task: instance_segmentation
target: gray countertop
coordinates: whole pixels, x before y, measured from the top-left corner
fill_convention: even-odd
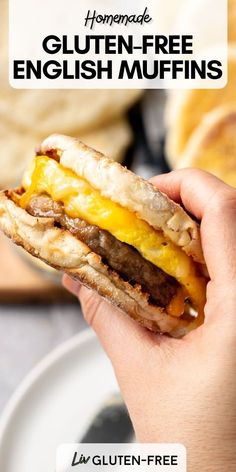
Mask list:
[[[79,304],[75,302],[74,304],[30,305],[0,305],[0,414],[8,400],[21,381],[32,368],[47,354],[54,348],[80,331],[84,330],[87,326],[82,315]]]

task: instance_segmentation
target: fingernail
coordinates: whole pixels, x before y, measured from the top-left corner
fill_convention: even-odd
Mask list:
[[[63,277],[62,281],[63,285],[68,291],[76,296],[78,296],[79,290],[81,286],[81,285],[78,281],[73,279],[69,276],[66,273]]]

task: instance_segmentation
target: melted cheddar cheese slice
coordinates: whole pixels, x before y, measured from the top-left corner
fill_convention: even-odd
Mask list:
[[[86,181],[54,160],[45,156],[37,156],[34,161],[32,169],[26,174],[23,183],[25,191],[20,200],[20,206],[25,209],[33,196],[44,193],[48,194],[55,201],[63,203],[66,214],[73,218],[77,217],[83,219],[92,225],[96,225],[109,232],[119,240],[135,247],[143,257],[176,279],[185,289],[185,294],[191,298],[192,303],[196,308],[203,307],[205,300],[205,279],[198,276],[195,263],[177,246],[166,239],[162,232],[156,230],[130,210],[104,197]]]

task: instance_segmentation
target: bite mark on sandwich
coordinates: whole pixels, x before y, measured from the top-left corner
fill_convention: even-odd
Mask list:
[[[126,294],[137,304],[131,309],[127,300],[122,304],[118,295],[100,293],[151,330],[165,332],[177,336],[182,335],[202,323],[205,300],[205,292],[206,280],[201,273],[202,255],[198,227],[181,208],[147,182],[136,176],[126,169],[79,142],[70,138],[61,136],[52,136],[42,144],[30,169],[24,177],[22,189],[5,193],[4,198],[10,199],[15,206],[27,213],[28,217],[40,221],[50,220],[58,231],[67,232],[85,246],[93,254],[99,256],[101,272],[106,271],[106,276],[112,280],[113,285],[118,283]],[[97,280],[94,287],[99,291],[99,284]],[[88,286],[94,285],[90,277]],[[46,258],[46,262],[52,265],[52,261]],[[81,273],[79,279],[86,282]],[[12,234],[7,235],[16,240]]]

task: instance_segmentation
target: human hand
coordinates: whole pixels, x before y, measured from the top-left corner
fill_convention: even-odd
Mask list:
[[[236,438],[236,416],[235,412],[236,394],[236,242],[236,191],[211,175],[198,170],[185,169],[153,178],[151,182],[174,200],[183,204],[186,210],[196,217],[201,223],[201,234],[203,250],[210,277],[207,289],[207,301],[205,309],[205,324],[179,340],[151,333],[139,326],[92,292],[64,275],[64,285],[72,292],[79,297],[86,320],[95,330],[113,364],[120,387],[131,416],[138,442],[167,442],[182,443],[187,447],[188,457],[188,471],[193,472],[218,472],[235,470],[236,464],[235,442]]]

